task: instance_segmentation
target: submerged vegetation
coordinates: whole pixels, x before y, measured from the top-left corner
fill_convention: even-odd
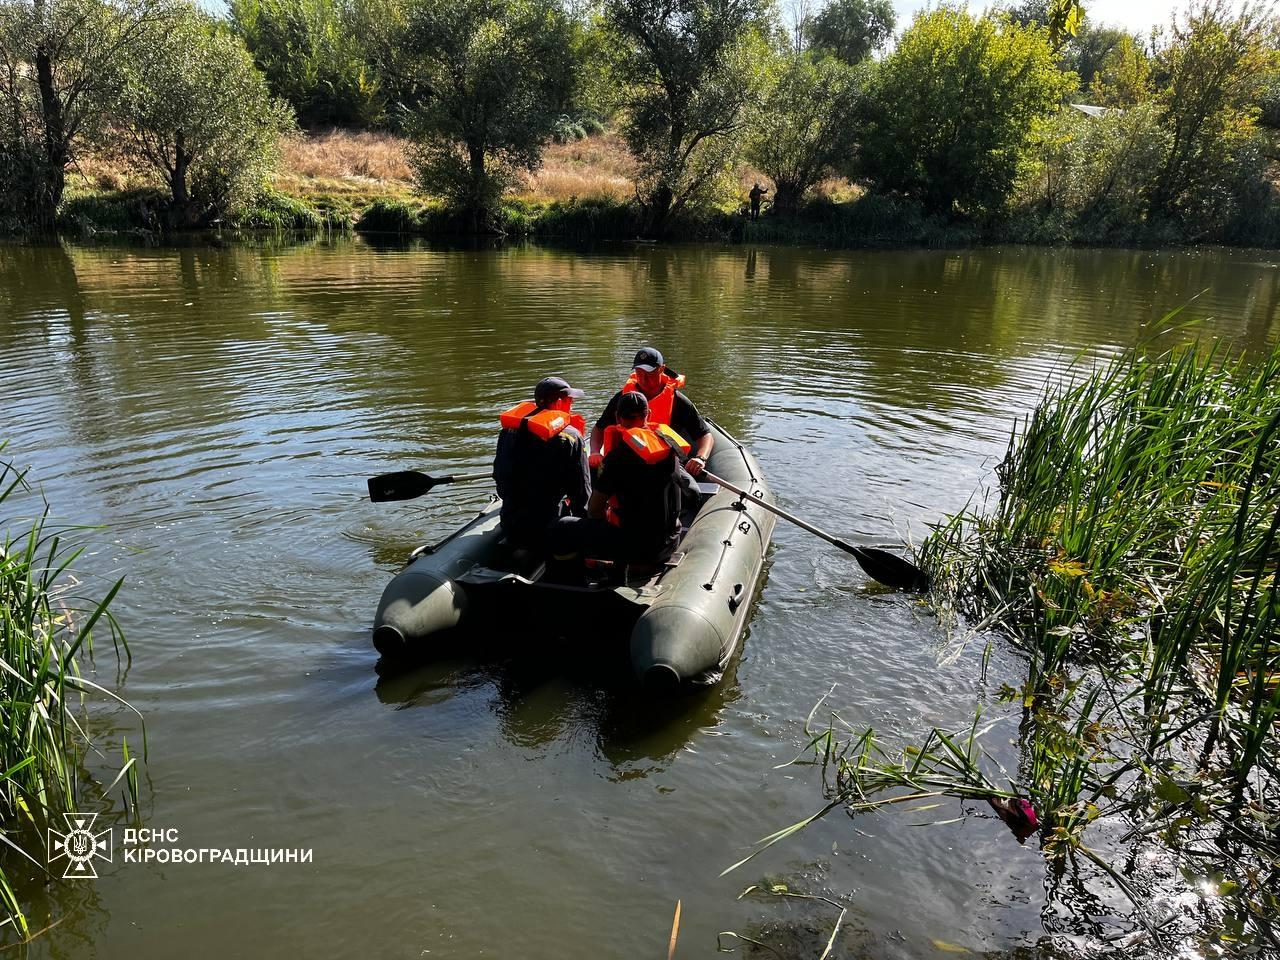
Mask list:
[[[70,568],[83,551],[67,547],[67,530],[50,524],[46,505],[43,514],[18,533],[6,529],[0,547],[0,745],[0,839],[5,843],[4,860],[0,860],[0,910],[6,915],[0,926],[10,926],[20,940],[33,935],[12,882],[13,864],[45,873],[44,839],[48,828],[62,829],[61,813],[92,808],[93,802],[122,784],[126,808],[136,811],[137,791],[136,757],[132,756],[126,739],[121,742],[123,756],[113,782],[104,789],[84,771],[88,752],[103,753],[83,723],[82,699],[87,695],[124,702],[84,674],[86,662],[92,656],[94,631],[108,627],[117,657],[130,657],[125,639],[109,608],[123,581],[116,581],[98,600],[83,596]],[[25,491],[25,474],[8,462],[0,462],[0,508],[12,506],[16,495]]]
[[[934,581],[932,603],[952,630],[1015,645],[1027,667],[1022,685],[1002,689],[1000,700],[1020,716],[1018,769],[1006,772],[983,746],[984,711],[979,707],[967,732],[933,731],[918,745],[896,750],[868,730],[859,734],[834,717],[828,729],[810,732],[830,805],[853,813],[944,796],[988,802],[1021,839],[1037,835],[1056,881],[1099,883],[1131,902],[1134,939],[1190,938],[1205,949],[1267,953],[1280,945],[1275,925],[1280,883],[1280,595],[1280,345],[1259,360],[1228,356],[1224,348],[1129,351],[1075,383],[1051,388],[1014,434],[997,472],[997,503],[961,512],[939,526],[923,544],[920,560]],[[782,839],[812,818],[769,839]]]

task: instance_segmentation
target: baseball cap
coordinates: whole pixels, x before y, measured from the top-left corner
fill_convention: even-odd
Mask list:
[[[576,399],[581,398],[586,394],[580,389],[572,388],[567,381],[559,377],[547,377],[538,382],[535,388],[534,395],[535,402],[544,403],[567,397]]]
[[[646,347],[639,350],[635,355],[632,368],[650,371],[661,369],[664,365],[664,361],[660,352],[653,347]]]
[[[628,391],[622,393],[618,400],[616,414],[619,419],[628,419],[648,414],[649,404],[643,393],[636,391]]]

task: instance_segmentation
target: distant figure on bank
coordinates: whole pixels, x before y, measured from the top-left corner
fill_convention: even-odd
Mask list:
[[[516,405],[502,414],[493,474],[501,501],[500,525],[508,540],[517,547],[545,553],[549,529],[564,514],[583,518],[591,492],[590,474],[584,438],[585,419],[572,411],[573,401],[585,395],[560,377],[547,377],[536,384],[533,399]]]
[[[619,400],[628,393],[638,392],[647,399],[649,425],[667,425],[692,445],[693,455],[684,465],[688,473],[696,477],[703,469],[714,445],[714,437],[693,403],[681,391],[686,379],[666,368],[661,352],[651,347],[644,347],[635,354],[632,374],[620,391],[611,398],[591,432],[590,443],[590,463],[593,469],[602,462],[605,430],[617,424]]]
[[[565,519],[560,522],[554,535],[556,559],[565,560],[581,555],[647,566],[660,563],[671,555],[679,540],[681,510],[686,497],[697,498],[699,486],[681,464],[681,458],[690,452],[689,444],[667,425],[650,422],[650,404],[640,391],[623,392],[615,405],[617,421],[605,431],[603,458],[587,508],[588,520]]]
[[[761,201],[764,195],[769,191],[756,182],[749,193],[751,216],[751,220],[758,220],[760,213]]]

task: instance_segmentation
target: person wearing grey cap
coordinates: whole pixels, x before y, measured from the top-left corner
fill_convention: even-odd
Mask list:
[[[617,405],[620,398],[628,392],[638,392],[646,398],[649,407],[648,420],[653,425],[668,425],[693,445],[693,451],[685,466],[689,473],[696,477],[702,470],[713,448],[714,436],[694,405],[682,391],[686,379],[666,367],[662,354],[654,347],[642,347],[634,356],[632,374],[621,390],[611,398],[591,432],[589,461],[592,467],[598,467],[603,460],[604,432],[617,421]]]
[[[499,522],[506,537],[515,547],[545,552],[549,528],[563,515],[584,517],[592,488],[584,438],[585,420],[572,412],[572,403],[584,394],[560,377],[546,377],[535,386],[534,399],[516,405],[502,414],[493,474],[502,503]]]

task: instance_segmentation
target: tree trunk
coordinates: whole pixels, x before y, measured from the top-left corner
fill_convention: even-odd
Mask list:
[[[797,184],[775,179],[775,190],[771,207],[772,212],[782,216],[793,216],[797,211],[804,190]]]
[[[175,146],[175,161],[170,176],[171,202],[171,221],[176,226],[190,226],[194,220],[187,181],[191,157],[185,150],[185,138],[182,131],[177,132]]]
[[[647,233],[654,236],[661,236],[664,231],[674,198],[674,193],[668,185],[660,184],[649,197]]]
[[[486,175],[484,151],[481,146],[469,144],[468,149],[471,176],[470,195],[468,199],[469,229],[473,235],[481,232],[482,221],[486,213],[484,200]]]
[[[43,131],[43,168],[33,183],[32,211],[38,228],[52,229],[65,187],[65,170],[69,157],[68,143],[66,139],[62,103],[58,96],[53,75],[53,64],[49,53],[42,40],[36,51],[36,64],[37,84],[40,93]]]

